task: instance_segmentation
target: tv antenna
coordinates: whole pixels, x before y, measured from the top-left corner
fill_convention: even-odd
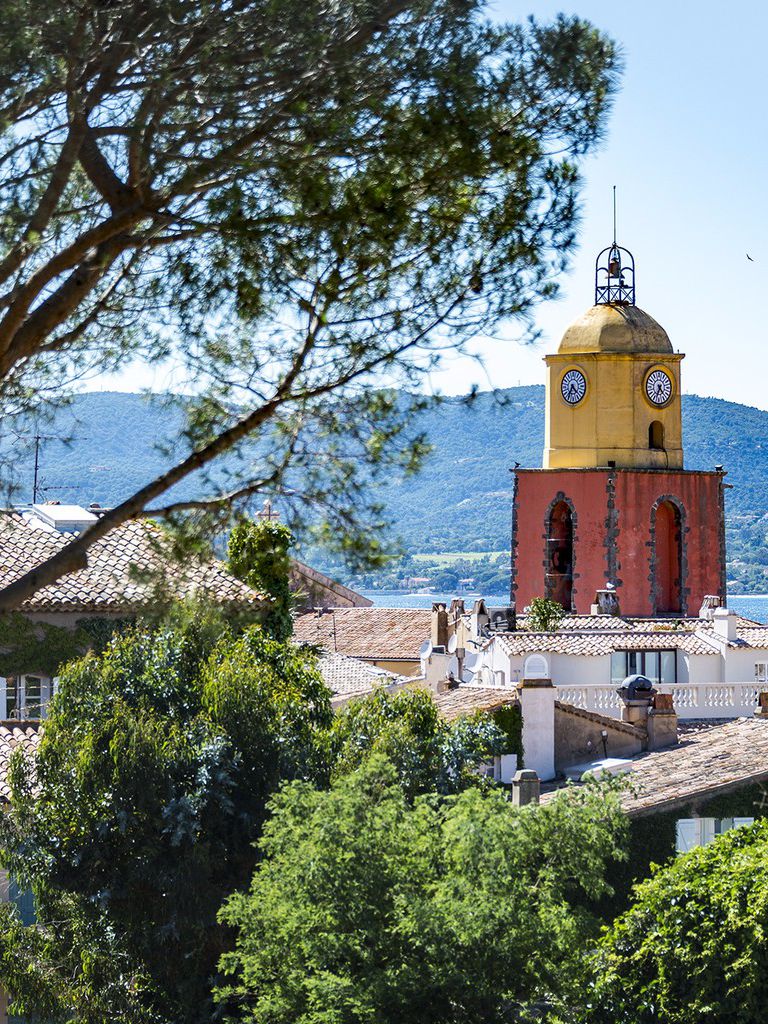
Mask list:
[[[34,444],[34,462],[32,496],[32,503],[36,504],[38,500],[38,495],[49,489],[40,485],[40,456],[41,442],[52,441],[70,442],[85,439],[78,437],[71,437],[67,435],[49,435],[37,433],[33,434],[16,434],[17,439],[33,440]]]

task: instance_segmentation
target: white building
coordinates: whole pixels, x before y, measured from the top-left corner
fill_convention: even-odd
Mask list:
[[[725,719],[754,714],[760,691],[768,688],[768,628],[721,608],[705,610],[701,618],[636,619],[610,615],[566,616],[555,631],[543,633],[526,630],[523,617],[517,630],[493,629],[492,612],[479,601],[471,613],[462,616],[460,626],[465,654],[461,680],[485,686],[513,687],[525,678],[550,678],[561,702],[619,718],[621,702],[616,689],[629,674],[645,674],[660,692],[671,694],[679,719]]]

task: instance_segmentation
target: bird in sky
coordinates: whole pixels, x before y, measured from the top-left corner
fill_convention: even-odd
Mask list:
[[[749,261],[754,262],[754,260],[747,252],[746,256]]]

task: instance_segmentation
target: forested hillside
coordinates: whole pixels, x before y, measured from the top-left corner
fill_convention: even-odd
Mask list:
[[[417,426],[429,435],[434,449],[419,476],[392,480],[381,492],[393,521],[392,539],[410,553],[497,552],[508,548],[512,486],[510,469],[515,465],[540,466],[543,441],[543,386],[528,386],[481,394],[469,403],[451,397],[423,414]],[[41,478],[44,498],[110,504],[126,496],[169,462],[162,449],[176,435],[181,412],[178,402],[131,394],[95,393],[80,396],[56,422],[41,429],[44,434],[73,438],[70,443],[44,439],[41,450]],[[733,590],[768,592],[768,412],[717,399],[683,396],[684,438],[687,468],[710,468],[723,463],[732,487],[727,496],[729,576]],[[30,439],[8,436],[3,440],[19,486],[13,500],[30,501],[34,450]]]

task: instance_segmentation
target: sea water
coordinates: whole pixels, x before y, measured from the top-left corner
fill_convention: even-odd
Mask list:
[[[374,602],[374,606],[396,608],[431,608],[433,602],[444,602],[449,605],[453,595],[404,593],[400,591],[367,591],[363,594]],[[768,623],[768,595],[746,595],[729,597],[727,607],[745,617],[761,623]],[[508,602],[508,595],[482,595],[487,605],[494,607],[504,607]],[[466,607],[470,608],[477,595],[463,595]]]

